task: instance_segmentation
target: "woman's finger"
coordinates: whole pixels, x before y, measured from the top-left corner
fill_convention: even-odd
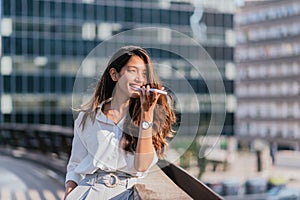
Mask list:
[[[144,98],[145,94],[145,89],[144,85],[141,89],[142,95]]]
[[[146,88],[146,96],[149,97],[150,95],[150,85],[147,85]]]

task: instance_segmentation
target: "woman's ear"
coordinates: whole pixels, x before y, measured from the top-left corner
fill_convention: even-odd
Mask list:
[[[119,73],[117,72],[115,68],[111,68],[109,71],[109,73],[113,81],[116,81],[114,82],[118,81],[119,77]]]

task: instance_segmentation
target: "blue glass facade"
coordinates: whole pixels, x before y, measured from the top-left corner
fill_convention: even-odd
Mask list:
[[[118,33],[135,28],[149,26],[167,27],[183,33],[189,36],[193,35],[190,26],[190,17],[194,11],[194,6],[187,3],[170,3],[167,8],[155,1],[92,1],[88,4],[84,1],[36,0],[1,0],[2,11],[1,18],[2,22],[1,47],[2,56],[1,61],[1,94],[2,98],[1,109],[1,123],[23,123],[54,124],[66,126],[72,126],[73,120],[71,109],[72,91],[76,73],[82,61],[90,51],[104,40]],[[225,31],[233,29],[233,14],[205,11],[203,15],[202,22],[206,24],[208,32],[207,39],[203,46],[218,66],[224,78],[226,92],[233,95],[233,81],[225,78],[225,64],[233,61],[233,47],[226,45]],[[168,61],[176,65],[177,56],[167,52],[150,49],[151,56],[158,61]],[[207,95],[207,88],[203,80],[190,77],[189,81],[193,89],[200,95]],[[229,135],[233,134],[233,113],[228,111],[224,133]],[[209,105],[201,113],[201,123],[207,124],[210,118]],[[163,45],[172,45],[187,51],[193,52],[193,47],[183,44],[169,43]],[[152,37],[146,35],[140,37]],[[191,120],[193,115],[191,112]]]

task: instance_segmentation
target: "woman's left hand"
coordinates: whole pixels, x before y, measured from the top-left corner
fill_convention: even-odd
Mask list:
[[[150,91],[150,85],[146,85],[146,86],[147,87],[143,86],[140,91],[140,96],[141,106],[142,112],[153,112],[154,109],[158,99],[159,98],[161,94],[159,94],[156,92],[155,91],[153,92]],[[162,89],[164,89],[163,87]]]

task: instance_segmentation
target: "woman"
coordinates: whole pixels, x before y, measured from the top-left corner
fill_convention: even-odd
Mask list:
[[[78,118],[75,120],[74,133],[71,156],[67,167],[66,182],[66,190],[65,199],[132,199],[133,195],[132,186],[147,173],[148,169],[156,163],[158,159],[163,157],[164,149],[167,144],[166,139],[171,133],[172,124],[175,123],[175,115],[168,103],[167,96],[149,88],[153,88],[164,90],[160,83],[158,78],[154,71],[149,55],[144,49],[134,46],[127,46],[120,49],[112,56],[105,71],[96,86],[93,96],[89,102],[81,108]]]

